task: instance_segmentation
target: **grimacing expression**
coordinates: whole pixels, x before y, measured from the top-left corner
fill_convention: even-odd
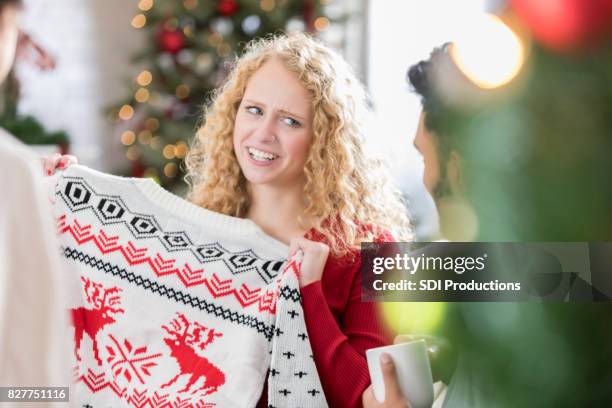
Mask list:
[[[277,58],[272,58],[264,63],[249,79],[236,115],[233,136],[234,151],[244,176],[249,183],[281,187],[304,181],[304,169],[313,137],[312,123],[313,119],[311,97],[293,72],[286,68],[282,61]]]

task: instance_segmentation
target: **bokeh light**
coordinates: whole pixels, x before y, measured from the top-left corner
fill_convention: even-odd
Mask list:
[[[168,163],[164,166],[164,175],[169,178],[175,177],[177,175],[178,171],[178,167],[176,163],[172,162]]]
[[[260,2],[260,6],[263,11],[268,12],[272,11],[275,7],[275,0],[261,0]]]
[[[148,101],[150,95],[148,90],[145,88],[139,88],[135,93],[134,97],[137,102],[142,103]]]
[[[152,81],[152,77],[153,79],[151,72],[147,70],[143,70],[138,76],[137,79],[137,83],[141,86],[148,86]]]
[[[118,116],[123,120],[128,120],[132,118],[134,114],[134,110],[132,106],[126,104],[121,107],[119,111]]]
[[[147,11],[151,9],[153,7],[154,3],[154,1],[152,0],[140,0],[138,4],[138,8],[143,11]]]
[[[433,333],[440,325],[443,321],[447,305],[441,302],[381,302],[384,319],[390,329],[396,334],[416,334]]]
[[[525,57],[525,49],[520,39],[499,17],[486,13],[480,13],[470,18],[466,24],[471,28],[463,30],[458,34],[449,51],[451,56],[460,70],[474,83],[481,88],[488,89],[499,87],[504,85],[511,81],[519,72],[524,63]]]
[[[136,138],[135,132],[127,130],[129,131],[122,132],[121,139],[122,144],[127,146],[131,145],[135,142]]]
[[[330,22],[328,18],[324,17],[319,17],[315,20],[314,25],[315,29],[319,31],[323,31],[329,27]]]
[[[139,29],[143,28],[146,24],[147,20],[146,16],[143,14],[138,14],[132,19],[131,24],[133,28]]]

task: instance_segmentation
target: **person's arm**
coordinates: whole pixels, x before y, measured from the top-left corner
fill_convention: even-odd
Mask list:
[[[321,281],[316,281],[301,288],[306,324],[316,364],[329,405],[335,408],[350,408],[362,406],[362,394],[370,383],[370,379],[365,354],[366,349],[389,344],[389,340],[384,336],[376,304],[371,302],[361,302],[361,289],[360,260],[353,265],[346,279],[352,279],[349,299],[341,321],[341,326],[337,323],[324,297]]]

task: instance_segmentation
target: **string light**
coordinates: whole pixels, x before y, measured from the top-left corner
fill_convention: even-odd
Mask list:
[[[249,15],[242,21],[241,26],[244,32],[250,35],[254,34],[258,31],[261,26],[261,20],[259,16],[255,15]]]
[[[149,131],[154,132],[159,129],[160,123],[158,119],[153,117],[146,119],[145,124],[144,124],[146,129],[151,130]]]
[[[190,88],[187,84],[182,84],[176,87],[175,93],[176,97],[180,99],[184,99],[188,97],[190,93]]]
[[[151,83],[153,78],[151,72],[147,70],[143,70],[137,77],[137,83],[141,86],[147,86]]]
[[[154,3],[153,0],[140,0],[138,4],[138,8],[143,11],[147,11],[151,9],[152,8]]]
[[[121,138],[121,142],[122,144],[127,146],[131,145],[135,142],[136,138],[135,132],[131,131],[126,131],[122,133]]]
[[[188,151],[188,147],[186,143],[182,141],[179,141],[176,145],[176,151],[175,149],[176,157],[181,159],[185,157]]]
[[[275,7],[275,0],[261,0],[260,2],[260,6],[263,11],[268,12],[272,11]]]
[[[138,140],[140,144],[144,145],[148,145],[150,142],[152,138],[152,133],[148,130],[144,130],[138,133]]]
[[[325,17],[319,17],[314,21],[314,26],[317,31],[323,31],[328,28],[328,27],[330,23],[329,19]]]
[[[124,120],[128,120],[132,118],[134,114],[134,110],[132,106],[130,105],[123,105],[120,109],[118,115],[120,119]]]
[[[176,154],[176,148],[174,145],[170,144],[169,144],[165,146],[162,152],[163,156],[167,159],[170,160],[175,158]]]
[[[133,161],[138,159],[140,155],[140,150],[135,146],[130,146],[126,151],[126,156],[129,160]]]
[[[163,172],[165,176],[169,178],[172,178],[176,176],[178,172],[178,167],[176,163],[172,162],[165,164]]]
[[[132,19],[131,24],[133,28],[139,29],[143,28],[146,24],[147,20],[145,15],[143,14],[138,14]]]
[[[137,102],[142,103],[146,102],[149,98],[150,95],[148,90],[145,88],[139,88],[136,92],[134,97]]]
[[[190,10],[194,10],[198,5],[198,0],[184,0],[183,3],[185,9]]]

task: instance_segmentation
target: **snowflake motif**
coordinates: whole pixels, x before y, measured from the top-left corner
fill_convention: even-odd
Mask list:
[[[135,349],[126,338],[123,342],[123,347],[112,335],[108,335],[116,347],[110,345],[106,346],[109,356],[106,362],[111,365],[115,377],[124,376],[128,383],[131,383],[133,375],[137,377],[141,384],[144,384],[143,376],[151,376],[150,369],[158,364],[154,360],[162,355],[161,353],[153,354],[147,354],[147,347],[143,346]]]

